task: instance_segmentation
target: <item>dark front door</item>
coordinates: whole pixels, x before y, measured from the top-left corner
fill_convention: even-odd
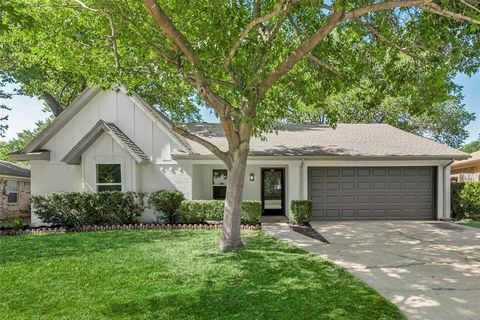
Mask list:
[[[275,168],[267,169],[263,168],[262,171],[262,203],[263,215],[285,215],[284,182],[284,169],[280,168]]]

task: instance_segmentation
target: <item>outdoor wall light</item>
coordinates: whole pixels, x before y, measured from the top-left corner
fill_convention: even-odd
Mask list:
[[[254,175],[252,172],[250,175],[250,181],[254,181]]]

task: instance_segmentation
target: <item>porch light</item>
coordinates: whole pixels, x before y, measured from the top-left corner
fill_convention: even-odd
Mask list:
[[[253,183],[254,179],[254,175],[252,172],[250,175],[250,181],[252,181]]]

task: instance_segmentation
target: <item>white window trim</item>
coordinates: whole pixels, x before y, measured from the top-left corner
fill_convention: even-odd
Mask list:
[[[19,186],[19,182],[15,180],[7,180],[5,187],[6,188],[7,202],[9,204],[16,204],[18,203],[19,193],[19,189],[18,191]],[[8,190],[8,181],[11,181],[16,183],[16,190],[12,191]],[[10,202],[9,199],[9,195],[14,193],[18,196],[16,196],[16,201],[14,202]]]
[[[211,175],[210,180],[211,186],[210,191],[211,193],[210,198],[213,199],[214,199],[214,187],[225,187],[226,190],[227,186],[226,184],[215,184],[213,181],[214,171],[217,170],[226,170],[227,172],[227,180],[228,178],[228,170],[224,168],[215,168],[211,169]]]
[[[125,167],[123,161],[110,161],[107,160],[103,161],[96,161],[94,162],[95,182],[95,192],[99,192],[98,190],[98,186],[116,186],[120,185],[121,189],[120,191],[124,192],[125,188],[124,181],[125,181],[124,168]],[[121,177],[121,182],[119,183],[97,183],[97,165],[99,165],[100,164],[118,164],[120,165]]]

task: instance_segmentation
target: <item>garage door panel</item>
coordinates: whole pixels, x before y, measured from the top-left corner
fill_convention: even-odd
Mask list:
[[[434,169],[430,167],[360,167],[355,168],[309,168],[308,188],[309,197],[314,203],[314,218],[323,219],[427,219],[433,218],[434,200]]]
[[[340,209],[329,209],[325,211],[326,213],[326,217],[331,218],[339,218],[340,216]]]
[[[370,169],[368,168],[357,168],[356,171],[358,177],[366,176],[370,176],[371,175],[370,173]]]
[[[342,177],[354,177],[355,175],[355,170],[352,168],[348,168],[346,169],[342,169],[341,173]]]
[[[338,182],[327,182],[326,185],[326,190],[339,190],[340,188],[340,183]]]
[[[340,169],[334,169],[328,168],[330,169],[326,169],[325,174],[326,177],[336,177],[340,176]]]
[[[371,189],[371,185],[370,181],[358,181],[357,184],[357,190],[369,190]]]
[[[346,217],[351,218],[355,217],[355,212],[356,210],[352,208],[351,209],[345,208],[347,209],[342,209],[342,217]]]
[[[353,182],[342,182],[342,190],[355,190],[355,183]]]

